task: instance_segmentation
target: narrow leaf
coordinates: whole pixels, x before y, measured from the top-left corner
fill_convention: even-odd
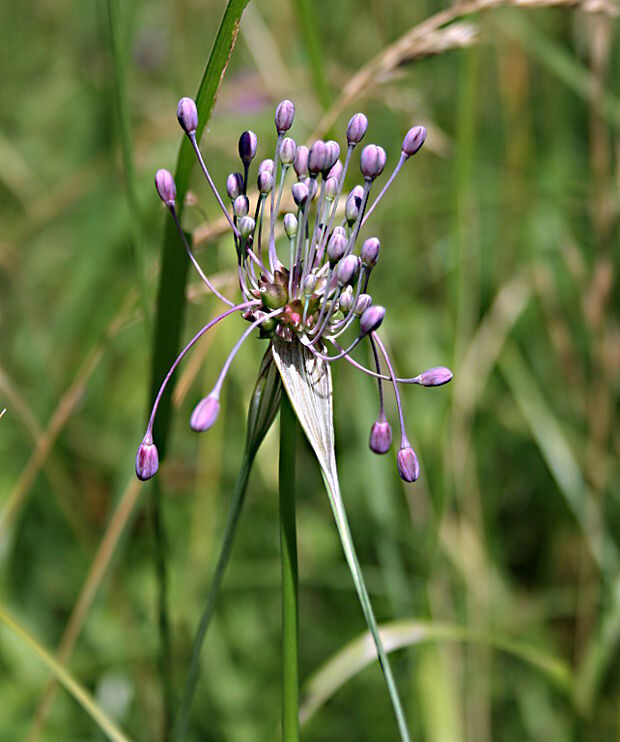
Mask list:
[[[377,624],[355,550],[342,497],[340,491],[335,455],[335,446],[333,422],[333,398],[331,372],[328,364],[318,359],[296,340],[289,343],[276,338],[273,343],[273,354],[289,399],[307,438],[314,451],[320,466],[341,542],[368,628],[373,638],[380,664],[383,671],[402,740],[409,740],[409,735],[388,658],[383,647]]]

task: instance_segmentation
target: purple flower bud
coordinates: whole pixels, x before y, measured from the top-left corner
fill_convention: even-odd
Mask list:
[[[325,198],[331,201],[333,201],[335,197],[338,192],[338,182],[337,178],[332,177],[328,177],[325,182]]]
[[[367,117],[362,113],[356,113],[350,120],[347,127],[347,138],[349,145],[354,145],[359,143],[363,138],[366,132],[368,124]]]
[[[370,434],[369,446],[372,451],[377,454],[384,454],[388,452],[391,446],[392,440],[392,432],[390,424],[386,421],[385,417],[382,413],[372,426]]]
[[[282,134],[290,129],[293,123],[295,114],[295,106],[290,100],[285,99],[281,101],[276,110],[275,117],[275,123],[278,134]]]
[[[281,162],[285,165],[289,165],[293,163],[295,156],[297,148],[296,142],[290,137],[285,137],[280,146],[280,158]]]
[[[303,290],[304,296],[311,296],[316,288],[317,282],[317,278],[315,274],[311,273],[312,274],[307,275],[303,283]]]
[[[414,482],[418,479],[420,472],[419,463],[415,453],[406,440],[407,445],[406,445],[400,449],[397,455],[397,465],[399,474],[402,479],[407,482]]]
[[[139,479],[143,481],[147,480],[154,476],[158,469],[159,464],[158,455],[158,451],[149,433],[143,440],[137,452],[135,466],[136,473]]]
[[[427,387],[438,386],[446,384],[454,377],[450,369],[446,367],[435,367],[427,370],[415,378],[420,385]]]
[[[402,153],[408,157],[415,155],[420,148],[421,148],[425,141],[427,133],[425,127],[421,126],[415,126],[407,132],[402,144]]]
[[[299,178],[308,175],[308,165],[309,151],[307,147],[301,144],[297,149],[293,164],[296,173]]]
[[[381,174],[386,164],[386,154],[384,149],[378,145],[366,145],[362,151],[360,162],[360,169],[366,180],[373,180]]]
[[[298,222],[297,218],[294,214],[289,212],[290,213],[285,214],[283,222],[284,222],[284,228],[287,235],[290,240],[296,236],[298,227]]]
[[[340,160],[338,159],[331,168],[328,174],[328,178],[335,178],[339,182],[342,175],[343,170],[343,166]]]
[[[357,220],[361,206],[364,193],[362,186],[355,186],[349,194],[347,200],[345,207],[345,219],[351,224]]]
[[[338,231],[335,229],[329,239],[326,250],[327,256],[333,266],[343,257],[347,246],[347,239],[343,231],[343,230]]]
[[[363,265],[371,270],[376,265],[380,247],[380,243],[379,239],[375,237],[371,237],[365,241],[361,249],[361,253],[360,254]]]
[[[327,145],[321,140],[319,140],[314,143],[310,149],[308,159],[308,169],[311,174],[316,175],[323,172],[326,168],[328,154]]]
[[[258,170],[259,172],[266,171],[273,175],[274,171],[274,161],[270,158],[262,160],[259,166]]]
[[[238,224],[238,228],[241,235],[244,239],[249,238],[254,232],[256,224],[254,219],[248,215],[240,217]]]
[[[195,102],[190,98],[184,97],[180,99],[177,108],[177,116],[179,123],[186,134],[190,135],[196,132],[198,124],[198,115]]]
[[[236,217],[240,218],[247,215],[249,211],[249,199],[244,195],[240,195],[234,200],[233,205],[233,211]]]
[[[372,297],[368,294],[360,294],[354,309],[354,314],[357,316],[361,316],[372,304]]]
[[[273,177],[271,173],[267,170],[263,170],[258,172],[257,183],[258,189],[261,194],[268,194],[271,190],[273,186]]]
[[[343,312],[347,313],[353,308],[354,298],[353,291],[351,286],[347,286],[345,290],[342,293],[339,299],[339,307]]]
[[[306,184],[302,182],[298,182],[292,185],[292,194],[295,202],[297,206],[303,206],[307,200],[309,195],[308,188]]]
[[[256,154],[257,146],[257,137],[255,133],[249,130],[242,133],[239,140],[238,147],[239,156],[244,164],[248,164],[252,161]]]
[[[218,416],[220,407],[219,398],[211,393],[199,402],[193,410],[190,420],[190,427],[197,432],[202,432],[208,430],[215,422]]]
[[[359,258],[354,255],[348,255],[339,261],[336,270],[336,277],[339,285],[343,286],[352,282],[358,274],[359,268]]]
[[[374,305],[365,310],[361,316],[359,321],[360,327],[360,331],[362,335],[367,335],[379,328],[384,318],[386,312],[385,308],[379,305]]]
[[[243,177],[240,173],[236,172],[229,174],[227,179],[226,186],[227,193],[232,202],[239,196],[243,191]]]
[[[155,183],[157,192],[161,200],[168,206],[174,206],[176,195],[176,186],[172,175],[168,170],[160,169],[156,172],[155,179]]]
[[[333,167],[338,160],[340,153],[340,148],[337,142],[333,140],[326,141],[327,155],[326,162],[324,167],[323,172],[328,171]]]

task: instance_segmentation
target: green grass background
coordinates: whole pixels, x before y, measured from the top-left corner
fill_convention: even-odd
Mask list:
[[[374,383],[343,363],[335,369],[335,416],[341,485],[364,572],[379,620],[416,620],[462,627],[479,641],[428,641],[393,654],[393,664],[414,740],[611,740],[620,734],[618,647],[620,628],[619,318],[620,54],[617,18],[573,9],[503,9],[471,15],[476,44],[405,62],[374,80],[337,118],[329,133],[342,142],[348,116],[363,109],[371,120],[367,140],[382,144],[395,164],[404,131],[417,122],[430,130],[426,147],[406,167],[364,231],[381,237],[382,255],[371,281],[374,300],[389,307],[383,332],[403,376],[444,363],[456,372],[448,388],[403,390],[409,431],[423,468],[420,482],[407,487],[397,477],[394,456],[374,457],[366,443],[378,407]],[[132,243],[138,238],[145,252],[146,301],[153,324],[164,216],[151,182],[157,167],[173,169],[180,138],[174,110],[180,95],[194,95],[224,9],[222,1],[137,2],[122,6],[119,21],[136,177],[136,214],[127,209],[108,18],[105,4],[56,1],[0,5],[0,409],[8,408],[0,423],[0,598],[3,607],[49,650],[57,648],[116,507],[133,496],[136,502],[84,621],[67,667],[132,739],[163,739],[166,725],[158,663],[158,612],[147,494],[133,483],[133,459],[141,437],[150,382],[151,338],[145,327]],[[203,144],[218,185],[236,167],[237,136],[246,127],[258,132],[260,158],[273,155],[273,108],[284,95],[297,103],[294,138],[305,140],[361,67],[442,6],[435,2],[251,0]],[[248,343],[231,369],[217,427],[198,437],[187,426],[192,405],[209,389],[243,325],[233,318],[183,367],[161,483],[172,656],[169,679],[176,709],[242,448],[247,404],[265,344]],[[190,736],[193,740],[276,740],[280,711],[280,598],[276,483],[278,438],[273,430],[259,452],[224,589],[205,644]],[[298,509],[300,580],[300,669],[302,682],[365,628],[316,464],[305,442],[298,450]],[[394,740],[396,728],[377,663],[350,679],[303,728],[304,740]],[[30,648],[3,626],[0,630],[0,740],[34,739],[32,723],[50,677]],[[100,739],[96,725],[62,688],[38,733],[43,741]],[[569,671],[566,685],[555,683],[531,663],[487,645],[497,636],[527,645],[533,656],[558,658]],[[194,171],[184,225],[192,230],[219,216],[211,194]],[[200,262],[224,281],[234,276],[233,242],[227,236],[199,247]],[[217,310],[191,277],[183,334],[187,338]]]

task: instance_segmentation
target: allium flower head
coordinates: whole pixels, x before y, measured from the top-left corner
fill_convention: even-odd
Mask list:
[[[367,132],[368,122],[365,114],[357,113],[348,121],[345,150],[337,142],[317,140],[308,147],[298,144],[288,134],[294,122],[295,108],[290,100],[281,101],[275,112],[276,139],[273,158],[262,159],[257,171],[255,196],[249,193],[250,168],[260,148],[255,133],[245,130],[237,142],[242,171],[229,174],[224,188],[231,206],[227,208],[213,181],[196,138],[198,115],[194,101],[184,97],[178,104],[177,119],[191,143],[203,173],[230,227],[237,259],[240,300],[234,301],[220,293],[202,271],[186,240],[175,209],[176,188],[171,173],[159,169],[155,179],[158,194],[171,213],[188,256],[204,284],[227,306],[224,312],[202,328],[179,355],[162,383],[135,463],[139,478],[147,479],[157,471],[157,452],[152,436],[154,418],[167,382],[185,354],[211,327],[230,315],[239,314],[248,325],[231,351],[210,393],[198,403],[191,416],[191,428],[204,432],[217,421],[220,393],[232,362],[244,341],[258,329],[260,337],[299,345],[326,365],[343,359],[378,381],[379,413],[370,433],[370,449],[384,455],[391,447],[392,431],[385,415],[383,385],[388,381],[394,389],[401,439],[396,466],[403,481],[412,482],[419,477],[419,463],[406,435],[399,385],[439,386],[453,378],[446,367],[437,367],[410,378],[398,378],[386,349],[377,331],[386,317],[386,308],[373,302],[369,289],[371,274],[379,260],[380,240],[372,235],[359,245],[360,231],[403,165],[421,149],[427,134],[422,126],[411,128],[404,138],[398,163],[379,194],[371,202],[371,190],[387,164],[386,150],[374,144],[365,145],[360,157],[361,183],[347,192],[344,187],[355,149]],[[349,355],[360,342],[369,341],[376,370],[368,369]]]

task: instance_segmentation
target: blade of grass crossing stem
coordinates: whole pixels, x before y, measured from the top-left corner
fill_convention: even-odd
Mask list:
[[[289,343],[275,339],[273,347],[274,356],[285,388],[293,408],[319,463],[343,549],[354,583],[365,620],[372,636],[394,710],[401,740],[408,742],[410,739],[404,715],[389,662],[383,646],[372,607],[355,550],[339,486],[335,457],[331,374],[328,364],[316,358],[297,341]]]
[[[187,675],[182,699],[174,730],[174,741],[181,742],[185,739],[188,730],[191,708],[199,675],[200,652],[212,617],[224,574],[232,549],[239,519],[244,501],[252,465],[257,452],[274,420],[280,405],[281,395],[281,381],[269,348],[263,359],[249,407],[245,450],[229,506],[220,550],[202,614],[193,643],[190,664]]]
[[[15,634],[21,638],[65,688],[92,718],[107,737],[114,742],[129,742],[129,739],[97,704],[93,698],[83,686],[77,682],[71,674],[15,620],[0,605],[0,620]]]
[[[280,410],[279,494],[282,601],[282,729],[284,742],[297,742],[299,738],[299,718],[298,714],[299,698],[298,665],[298,576],[295,509],[295,457],[297,424],[295,414],[286,395],[282,395]]]
[[[149,308],[146,273],[146,265],[142,224],[137,191],[137,183],[133,155],[130,114],[127,101],[125,72],[126,68],[122,37],[119,0],[107,0],[111,48],[114,65],[114,83],[119,132],[125,175],[127,199],[129,212],[129,225],[132,247],[140,293],[145,331],[148,339],[151,334],[151,314]]]

